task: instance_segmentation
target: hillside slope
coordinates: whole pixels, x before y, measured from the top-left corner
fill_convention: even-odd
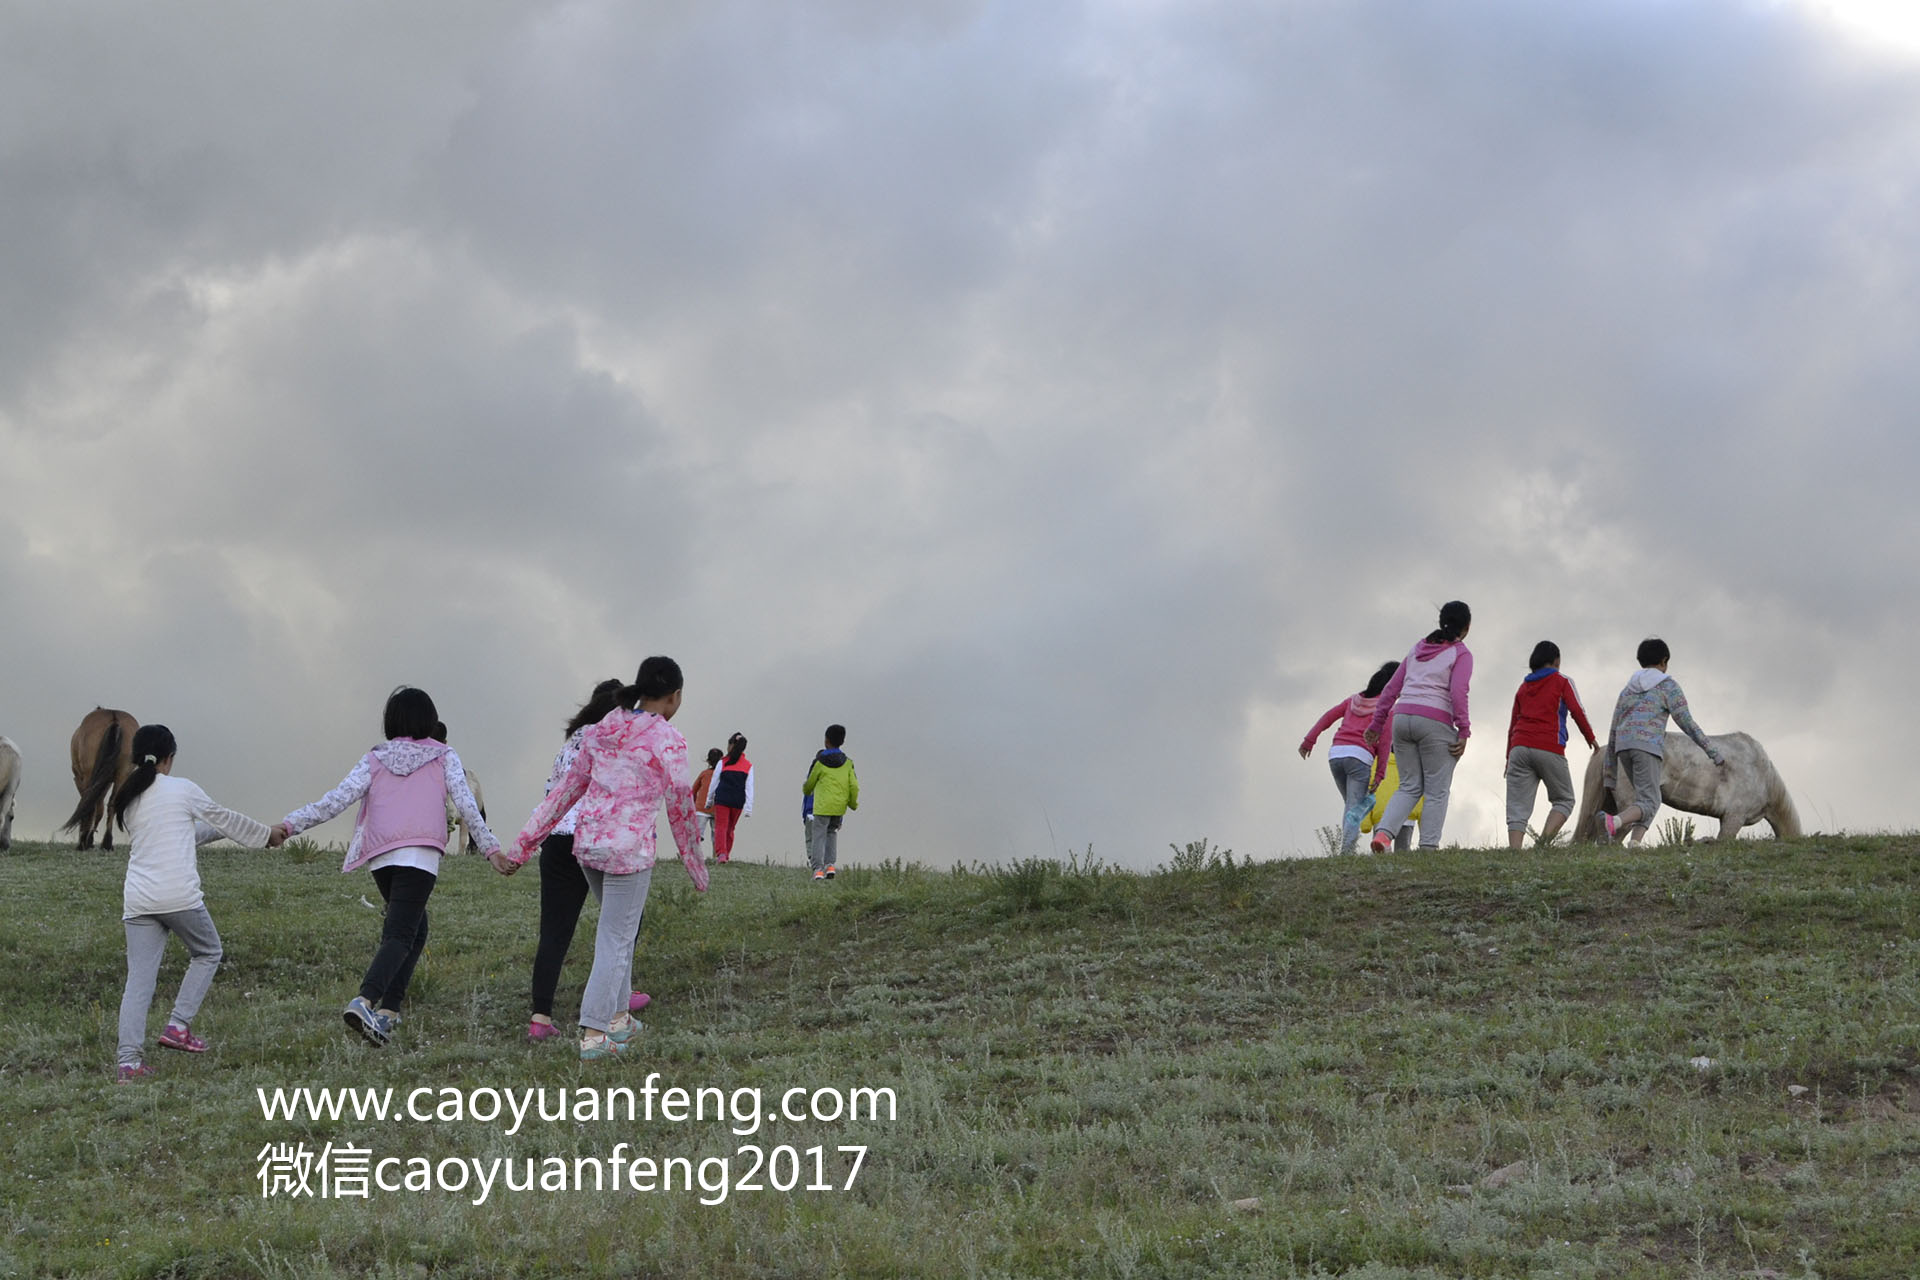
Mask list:
[[[1043,862],[955,875],[891,863],[817,886],[789,868],[720,866],[704,899],[671,861],[659,867],[635,980],[656,998],[635,1060],[581,1065],[568,1047],[524,1042],[538,875],[502,880],[478,860],[451,860],[433,902],[433,939],[396,1045],[376,1051],[347,1039],[338,1017],[378,934],[368,878],[337,875],[337,853],[205,850],[202,877],[228,956],[195,1029],[213,1044],[205,1056],[152,1053],[161,1074],[130,1086],[112,1083],[113,1029],[123,974],[119,859],[33,845],[0,859],[0,943],[11,960],[0,1063],[1,1275],[818,1275],[1911,1276],[1920,1273],[1920,946],[1914,906],[1920,839],[1835,837],[1650,851],[1472,851],[1247,865],[1192,849],[1152,876]],[[660,1085],[725,1090],[729,1118],[524,1120],[264,1119],[255,1089],[364,1086],[481,1106],[497,1091],[639,1088],[653,1071]],[[392,1190],[342,1198],[263,1193],[263,1153],[331,1143],[451,1182],[456,1171],[554,1159],[585,1189],[513,1191]],[[686,1156],[695,1190],[594,1190],[621,1142],[625,1158]],[[824,1114],[860,1089],[893,1090],[895,1118],[767,1120],[794,1088]],[[591,906],[560,991],[570,1012],[591,955]],[[745,1190],[753,1146],[778,1184],[800,1170],[798,1190]],[[162,975],[156,1032],[184,963],[176,944]]]

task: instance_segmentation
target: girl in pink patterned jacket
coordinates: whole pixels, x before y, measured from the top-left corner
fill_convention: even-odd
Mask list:
[[[600,906],[593,965],[581,999],[582,1061],[617,1057],[627,1051],[639,1026],[629,1011],[634,944],[655,864],[655,816],[664,797],[677,852],[699,892],[705,892],[709,880],[701,852],[685,739],[669,722],[682,703],[682,671],[671,658],[654,656],[641,663],[634,684],[622,689],[617,706],[596,724],[582,728],[578,753],[505,855],[508,873],[525,863],[544,838],[576,804],[574,853]]]

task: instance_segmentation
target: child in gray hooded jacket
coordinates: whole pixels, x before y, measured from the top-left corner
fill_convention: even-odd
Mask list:
[[[1616,794],[1631,789],[1633,800],[1616,814],[1598,814],[1600,832],[1606,841],[1625,830],[1631,843],[1640,844],[1661,803],[1661,783],[1666,725],[1669,716],[1721,768],[1727,762],[1691,715],[1684,693],[1667,671],[1671,651],[1663,640],[1652,638],[1641,641],[1635,656],[1640,666],[1617,697],[1607,745],[1604,776],[1617,780]]]

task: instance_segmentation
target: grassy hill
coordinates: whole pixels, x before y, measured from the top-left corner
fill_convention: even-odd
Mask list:
[[[1153,876],[1042,862],[958,875],[887,863],[816,886],[794,869],[729,865],[699,899],[676,864],[660,866],[636,974],[657,1000],[634,1060],[581,1065],[569,1046],[524,1042],[538,877],[500,878],[476,859],[451,861],[433,903],[433,937],[397,1044],[377,1051],[348,1039],[338,1017],[378,932],[369,878],[337,875],[337,853],[205,850],[202,877],[228,956],[195,1029],[214,1046],[200,1058],[154,1051],[160,1075],[125,1087],[112,1081],[113,1026],[123,975],[119,859],[29,844],[0,860],[0,949],[9,967],[0,1060],[0,1275],[1281,1276],[1920,1276],[1920,838],[1832,838],[1642,851],[1469,851],[1249,865],[1190,848]],[[263,1118],[255,1089],[369,1086],[486,1103],[486,1090],[638,1088],[656,1070],[663,1085],[758,1091],[767,1111],[790,1089],[893,1089],[895,1118],[753,1122],[599,1119],[501,1122]],[[559,1159],[585,1190],[381,1191],[346,1199],[261,1194],[262,1149],[331,1143],[404,1162],[513,1161]],[[702,1191],[593,1190],[590,1169],[625,1141],[629,1156],[731,1158],[725,1203]],[[750,1145],[792,1149],[801,1189],[741,1191]],[[574,1010],[590,951],[590,914],[561,987],[561,1013]],[[185,962],[176,943],[163,970],[155,1032]],[[868,1148],[851,1190],[843,1145]]]

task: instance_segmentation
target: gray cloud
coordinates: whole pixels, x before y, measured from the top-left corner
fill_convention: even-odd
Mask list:
[[[1444,598],[1475,604],[1476,724],[1451,834],[1495,837],[1504,711],[1533,639],[1553,635],[1592,702],[1606,707],[1642,634],[1665,633],[1704,724],[1762,734],[1820,824],[1906,825],[1898,799],[1853,787],[1833,750],[1915,710],[1876,674],[1912,618],[1916,256],[1909,239],[1920,90],[1915,65],[1843,42],[1793,5],[1443,2],[1288,5],[866,4],[808,6],[552,4],[240,16],[224,5],[98,21],[54,8],[0,24],[0,343],[0,587],[9,644],[0,725],[27,753],[22,833],[44,832],[67,808],[64,737],[96,701],[174,726],[189,777],[269,818],[319,793],[373,740],[385,690],[405,680],[429,687],[508,828],[531,807],[565,716],[595,680],[669,651],[689,673],[684,727],[698,749],[743,728],[765,773],[748,853],[794,851],[798,780],[822,724],[845,720],[870,798],[846,843],[855,857],[997,858],[1087,846],[1136,864],[1203,834],[1261,855],[1306,850],[1335,809],[1322,767],[1291,755],[1311,718],[1422,633]]]

